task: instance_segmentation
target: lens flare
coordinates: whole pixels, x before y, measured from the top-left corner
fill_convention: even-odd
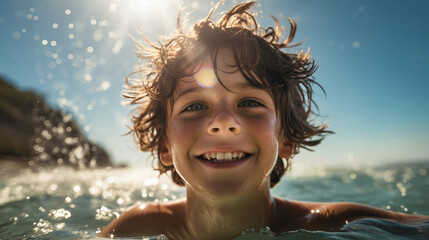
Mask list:
[[[194,75],[197,82],[200,86],[205,87],[212,87],[215,85],[216,81],[216,77],[212,67],[208,66],[202,66],[200,70]]]

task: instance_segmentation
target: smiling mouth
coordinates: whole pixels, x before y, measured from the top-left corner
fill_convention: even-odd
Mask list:
[[[210,153],[205,153],[201,155],[195,157],[199,158],[198,159],[214,163],[222,163],[238,161],[250,157],[252,154],[241,152],[214,152]]]

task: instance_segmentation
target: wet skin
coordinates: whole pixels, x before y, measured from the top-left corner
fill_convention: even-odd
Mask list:
[[[279,129],[275,106],[269,93],[264,90],[251,87],[242,75],[231,67],[231,56],[226,52],[218,56],[219,76],[230,92],[215,80],[212,87],[202,87],[194,77],[179,79],[175,95],[168,115],[166,151],[162,153],[162,162],[166,165],[174,164],[175,168],[185,182],[187,198],[177,201],[162,203],[148,203],[131,208],[102,231],[99,236],[109,237],[112,235],[117,237],[146,236],[164,234],[173,239],[232,239],[240,235],[243,230],[250,228],[259,229],[263,226],[269,226],[274,233],[300,229],[334,231],[339,230],[346,222],[365,217],[374,217],[394,219],[414,219],[420,217],[391,212],[353,203],[316,203],[289,201],[270,196],[269,175],[278,157],[289,158],[292,153],[293,145],[278,135]],[[217,163],[203,159],[204,153],[230,153],[243,152],[246,157],[234,163]],[[212,67],[211,61],[207,58],[201,65]]]

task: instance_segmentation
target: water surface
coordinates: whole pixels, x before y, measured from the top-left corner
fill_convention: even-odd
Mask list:
[[[70,168],[62,167],[48,170],[36,171],[28,169],[19,173],[4,173],[0,178],[0,239],[97,239],[96,234],[104,227],[128,208],[139,202],[152,201],[167,201],[185,197],[184,188],[175,186],[166,178],[158,179],[156,172],[146,168],[101,169],[76,171]],[[334,169],[325,168],[317,169],[295,168],[285,176],[277,187],[273,189],[273,194],[288,199],[307,201],[321,201],[325,202],[342,201],[353,201],[403,213],[429,215],[429,192],[429,162],[403,165],[387,165],[363,169],[338,168]],[[345,226],[341,232],[328,232],[299,230],[275,235],[268,229],[250,229],[238,239],[384,239],[429,239],[429,221],[396,223],[388,221],[371,219],[361,219]],[[149,239],[163,238],[154,236]]]

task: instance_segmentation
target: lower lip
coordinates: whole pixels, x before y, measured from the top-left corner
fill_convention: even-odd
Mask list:
[[[200,160],[203,164],[212,168],[231,168],[242,164],[248,160],[251,156],[250,156],[243,158],[239,160],[233,161],[221,162],[217,162],[204,160]]]

